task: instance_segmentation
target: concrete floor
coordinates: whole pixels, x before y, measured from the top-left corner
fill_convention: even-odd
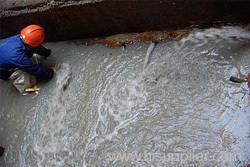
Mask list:
[[[171,166],[244,166],[250,162],[249,157],[249,100],[248,87],[246,83],[236,84],[229,81],[230,76],[240,72],[245,76],[250,70],[250,51],[249,46],[250,32],[238,27],[224,27],[220,29],[213,28],[202,30],[196,30],[188,36],[181,39],[158,44],[153,48],[150,42],[141,42],[126,46],[126,49],[120,48],[111,49],[99,44],[90,46],[80,45],[74,42],[58,42],[46,43],[45,46],[52,49],[53,53],[45,63],[45,67],[51,67],[56,63],[59,67],[56,76],[47,83],[41,82],[36,85],[42,89],[37,96],[33,93],[26,96],[20,96],[12,87],[10,82],[1,82],[0,93],[1,102],[0,113],[0,144],[6,148],[4,156],[0,157],[0,166],[10,167],[35,166],[41,167],[48,166],[58,167],[63,166]],[[187,153],[191,151],[195,153],[208,152],[210,156],[207,161],[177,161],[173,162],[165,160],[160,161],[144,158],[140,161],[112,159],[112,153],[120,152],[129,154],[135,151],[141,153],[157,153],[161,155],[171,153]],[[212,155],[217,154],[220,159],[223,152],[239,154],[233,160],[226,159],[213,160]],[[153,49],[151,54],[149,48]]]

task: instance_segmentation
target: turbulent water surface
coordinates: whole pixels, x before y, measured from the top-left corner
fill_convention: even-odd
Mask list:
[[[178,41],[170,41],[155,45],[150,43],[139,43],[127,46],[125,51],[121,48],[111,49],[101,45],[87,46],[64,42],[46,43],[45,46],[53,50],[53,54],[46,62],[46,66],[58,65],[58,71],[55,77],[47,83],[41,81],[37,86],[42,88],[38,95],[32,94],[21,96],[14,90],[9,82],[1,82],[0,135],[0,144],[6,148],[4,156],[0,157],[0,166],[11,167],[36,167],[123,166],[243,166],[250,162],[249,125],[249,97],[247,83],[238,84],[228,81],[231,75],[238,75],[242,77],[250,72],[250,32],[237,27],[224,27],[219,29],[196,30],[186,37]],[[177,154],[190,154],[208,153],[207,159],[193,159],[189,157],[181,163],[178,159]],[[237,153],[234,159],[220,158],[222,153]],[[175,162],[171,159],[166,158],[169,153],[175,153]],[[118,155],[132,155],[122,159]],[[215,160],[212,155],[217,153]]]

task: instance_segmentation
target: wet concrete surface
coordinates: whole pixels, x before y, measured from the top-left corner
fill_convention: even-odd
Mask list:
[[[213,28],[202,30],[196,30],[180,40],[167,41],[155,46],[148,42],[140,42],[126,46],[126,48],[109,48],[103,45],[97,44],[91,46],[81,45],[74,42],[60,42],[46,43],[45,46],[53,50],[53,54],[44,65],[50,67],[56,63],[59,67],[56,76],[47,83],[41,82],[36,85],[42,89],[37,96],[33,93],[26,96],[19,95],[12,87],[10,82],[1,82],[0,93],[1,102],[0,115],[0,144],[6,148],[4,156],[0,157],[0,166],[10,167],[15,166],[51,166],[55,167],[66,166],[172,166],[219,166],[238,167],[246,165],[250,162],[249,153],[249,100],[248,87],[246,83],[239,84],[233,83],[228,79],[233,75],[247,75],[250,70],[250,51],[249,46],[250,32],[238,27],[224,27],[220,29]],[[150,159],[137,161],[129,160],[110,160],[109,154],[117,152],[131,153],[135,151],[141,153],[187,153],[191,151],[196,153],[207,152],[211,154],[225,152],[237,153],[236,158],[231,160],[214,160],[210,157],[205,161],[187,161],[183,164],[176,162],[159,161]]]

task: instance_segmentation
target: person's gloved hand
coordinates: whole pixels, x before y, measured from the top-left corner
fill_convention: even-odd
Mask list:
[[[47,57],[50,55],[51,55],[52,51],[51,50],[46,48],[41,45],[40,47],[35,48],[35,53],[36,53],[42,56]]]
[[[41,64],[45,61],[46,57],[38,55],[39,54],[33,54],[32,61],[32,62],[36,64]]]
[[[52,52],[51,49],[47,49],[47,54],[46,54],[48,58],[49,54],[50,56]]]

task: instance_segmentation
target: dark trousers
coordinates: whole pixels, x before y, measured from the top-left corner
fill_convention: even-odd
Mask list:
[[[3,155],[4,151],[4,148],[0,146],[0,156]]]
[[[14,71],[4,70],[0,70],[0,79],[7,80],[11,75]]]

